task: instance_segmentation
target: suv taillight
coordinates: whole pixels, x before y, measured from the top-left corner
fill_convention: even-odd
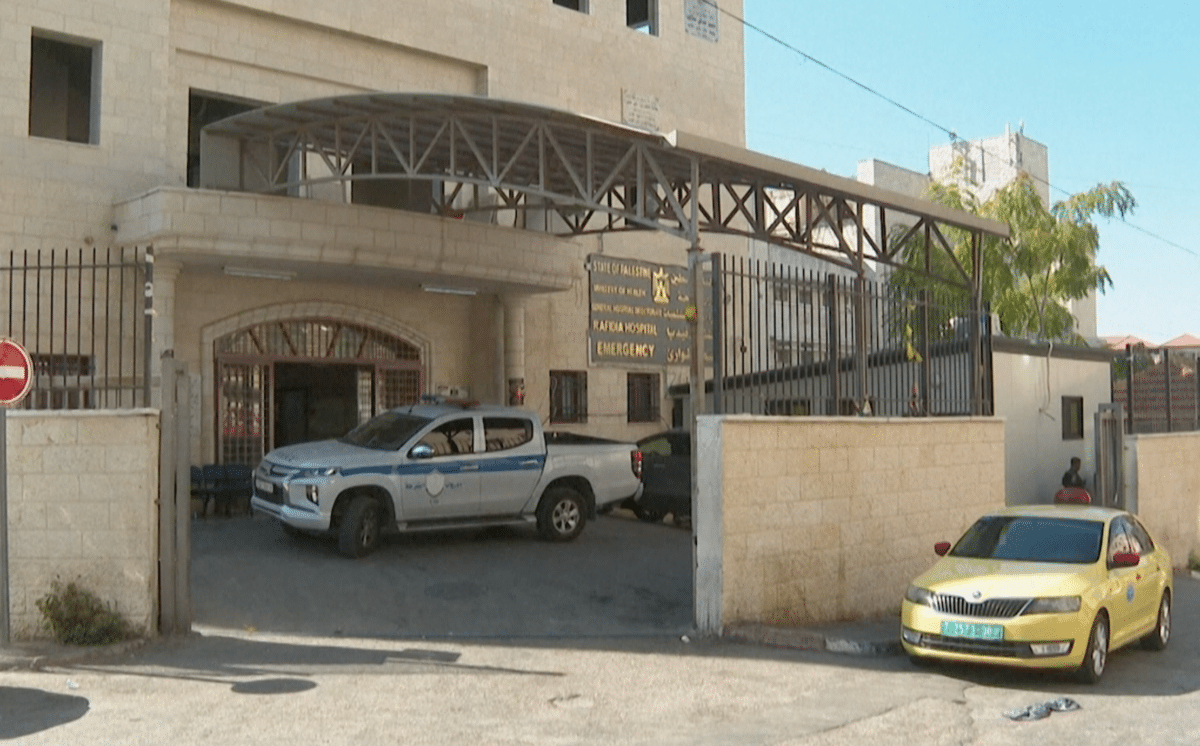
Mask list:
[[[643,469],[643,454],[639,449],[631,450],[631,468],[634,475],[639,481],[642,479]]]

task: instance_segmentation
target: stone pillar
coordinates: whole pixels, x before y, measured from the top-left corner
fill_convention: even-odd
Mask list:
[[[151,385],[151,406],[157,408],[162,406],[162,383],[160,359],[165,351],[174,350],[175,300],[175,291],[176,281],[182,269],[182,264],[175,260],[156,258],[154,265],[153,288],[153,338],[151,342],[151,363],[153,375]]]
[[[504,368],[506,387],[506,403],[511,406],[523,406],[525,398],[525,297],[517,295],[504,295],[502,299],[504,311]]]

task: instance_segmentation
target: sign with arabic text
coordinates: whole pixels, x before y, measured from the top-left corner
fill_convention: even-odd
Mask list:
[[[588,344],[592,364],[646,365],[689,364],[691,356],[690,325],[686,314],[691,301],[687,267],[593,254],[588,257],[590,309]]]

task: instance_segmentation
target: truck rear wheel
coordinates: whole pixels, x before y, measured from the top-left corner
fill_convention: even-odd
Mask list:
[[[360,495],[354,498],[343,515],[339,529],[339,549],[343,555],[352,558],[358,558],[370,554],[377,546],[380,534],[381,513],[379,503],[372,498]]]
[[[587,511],[585,499],[575,490],[569,487],[560,486],[548,489],[541,500],[537,514],[537,524],[540,532],[545,539],[552,541],[568,541],[577,537],[582,531],[586,522]]]

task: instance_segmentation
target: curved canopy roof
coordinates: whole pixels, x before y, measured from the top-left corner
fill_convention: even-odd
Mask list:
[[[860,272],[865,259],[896,265],[899,249],[916,235],[926,245],[949,251],[948,228],[968,232],[976,257],[970,269],[953,262],[958,276],[943,279],[978,290],[982,236],[1008,236],[1004,224],[684,132],[660,134],[545,107],[481,97],[402,93],[375,93],[310,100],[265,107],[206,126],[206,143],[215,138],[235,142],[240,165],[235,189],[280,194],[302,194],[323,184],[387,180],[430,183],[429,208],[445,214],[495,213],[496,221],[566,235],[640,229],[662,230],[698,245],[701,232],[741,235],[797,250]],[[879,241],[898,227],[899,240]]]

